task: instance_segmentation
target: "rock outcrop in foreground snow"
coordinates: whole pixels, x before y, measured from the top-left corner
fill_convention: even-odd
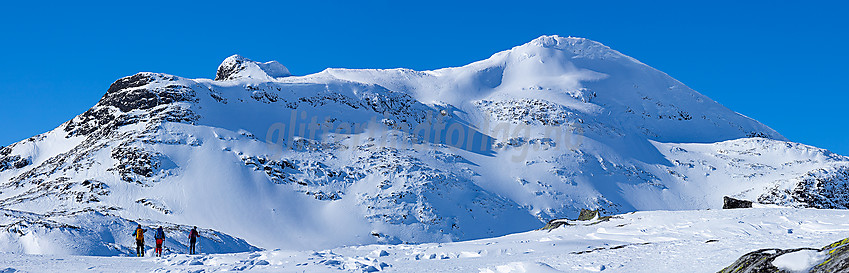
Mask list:
[[[745,273],[786,272],[798,272],[821,273],[844,272],[849,271],[849,238],[819,248],[769,249],[762,249],[748,253],[741,257],[731,265],[720,271],[722,273]]]
[[[49,132],[0,148],[0,208],[25,215],[62,216],[90,230],[103,230],[96,218],[108,217],[180,227],[195,225],[231,236],[219,249],[231,251],[251,248],[310,249],[373,243],[419,243],[479,239],[535,229],[550,219],[573,218],[583,209],[598,210],[607,215],[641,210],[721,208],[723,196],[798,207],[848,208],[849,158],[813,147],[790,142],[769,127],[726,108],[663,73],[596,42],[580,38],[545,36],[467,66],[429,71],[356,69],[330,69],[307,76],[291,76],[285,66],[275,62],[259,63],[234,54],[219,65],[215,80],[186,78],[158,73],[140,73],[117,80],[94,107]],[[0,231],[1,249],[34,254],[22,241],[63,235],[33,232],[23,236],[8,228]],[[114,239],[104,238],[87,248],[68,248],[72,254],[118,253],[105,250],[130,247],[117,232]]]

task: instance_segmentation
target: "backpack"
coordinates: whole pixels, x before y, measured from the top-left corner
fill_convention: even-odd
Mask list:
[[[138,240],[144,240],[144,236],[143,235],[145,231],[145,230],[141,228],[137,228],[135,233],[137,241]]]
[[[164,231],[161,229],[157,229],[155,239],[164,239],[165,237]]]

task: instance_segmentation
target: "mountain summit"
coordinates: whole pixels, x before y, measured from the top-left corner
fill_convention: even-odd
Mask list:
[[[248,78],[268,80],[272,78],[291,76],[291,74],[287,68],[276,61],[271,61],[263,63],[253,61],[239,55],[232,55],[224,60],[218,67],[215,80],[217,81],[232,80],[242,78]]]
[[[218,68],[216,79],[190,79],[159,73],[140,73],[117,80],[94,107],[49,132],[0,148],[0,206],[5,213],[0,250],[11,252],[115,255],[131,252],[132,241],[122,239],[136,223],[166,225],[174,232],[184,232],[188,226],[200,226],[203,235],[218,238],[201,247],[208,252],[233,252],[260,248],[310,249],[371,243],[418,243],[478,239],[534,229],[550,219],[576,216],[581,209],[596,209],[608,214],[644,210],[720,209],[723,195],[787,206],[849,209],[849,158],[790,141],[765,125],[725,107],[659,71],[599,43],[581,38],[545,36],[465,66],[426,71],[403,69],[328,69],[311,75],[293,76],[278,62],[259,63],[237,55],[226,58]]]

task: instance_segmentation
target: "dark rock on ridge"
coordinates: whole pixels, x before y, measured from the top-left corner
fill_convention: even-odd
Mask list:
[[[190,87],[174,84],[159,88],[138,88],[149,84],[156,80],[154,74],[148,73],[141,73],[120,79],[111,85],[106,94],[99,102],[98,105],[105,106],[113,106],[124,112],[135,110],[144,110],[153,108],[160,105],[183,101],[194,101],[195,92]]]
[[[245,62],[250,61],[240,56],[233,56],[224,62],[218,67],[216,75],[215,81],[220,81],[232,79],[234,75],[246,68],[244,64]]]
[[[130,88],[140,87],[148,84],[154,81],[149,73],[137,73],[137,74],[119,79],[112,84],[111,84],[106,93],[117,93],[118,91]]]
[[[179,102],[197,102],[196,92],[190,87],[175,83],[176,77],[162,74],[148,73],[139,73],[134,75],[122,78],[111,85],[107,92],[95,106],[65,124],[63,129],[69,133],[67,137],[82,136],[89,136],[93,133],[99,131],[101,136],[125,125],[134,124],[142,120],[149,119],[156,121],[183,122],[191,123],[199,118],[189,109],[172,104]],[[164,86],[156,87],[146,87],[155,82],[162,82],[169,83]],[[129,113],[135,110],[144,110],[143,114]]]

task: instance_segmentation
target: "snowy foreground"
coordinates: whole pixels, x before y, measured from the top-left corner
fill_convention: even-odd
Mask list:
[[[783,208],[756,208],[732,210],[667,211],[648,211],[625,214],[605,222],[589,225],[594,221],[574,222],[579,225],[562,227],[551,231],[533,231],[494,238],[453,243],[410,245],[374,245],[346,247],[317,251],[290,251],[274,250],[242,253],[189,256],[182,254],[169,254],[162,258],[59,256],[0,254],[0,272],[62,272],[85,271],[128,272],[203,272],[236,271],[268,272],[580,272],[716,272],[729,265],[742,255],[753,250],[764,248],[820,247],[849,236],[849,211]],[[804,260],[781,259],[791,267],[803,267]]]

